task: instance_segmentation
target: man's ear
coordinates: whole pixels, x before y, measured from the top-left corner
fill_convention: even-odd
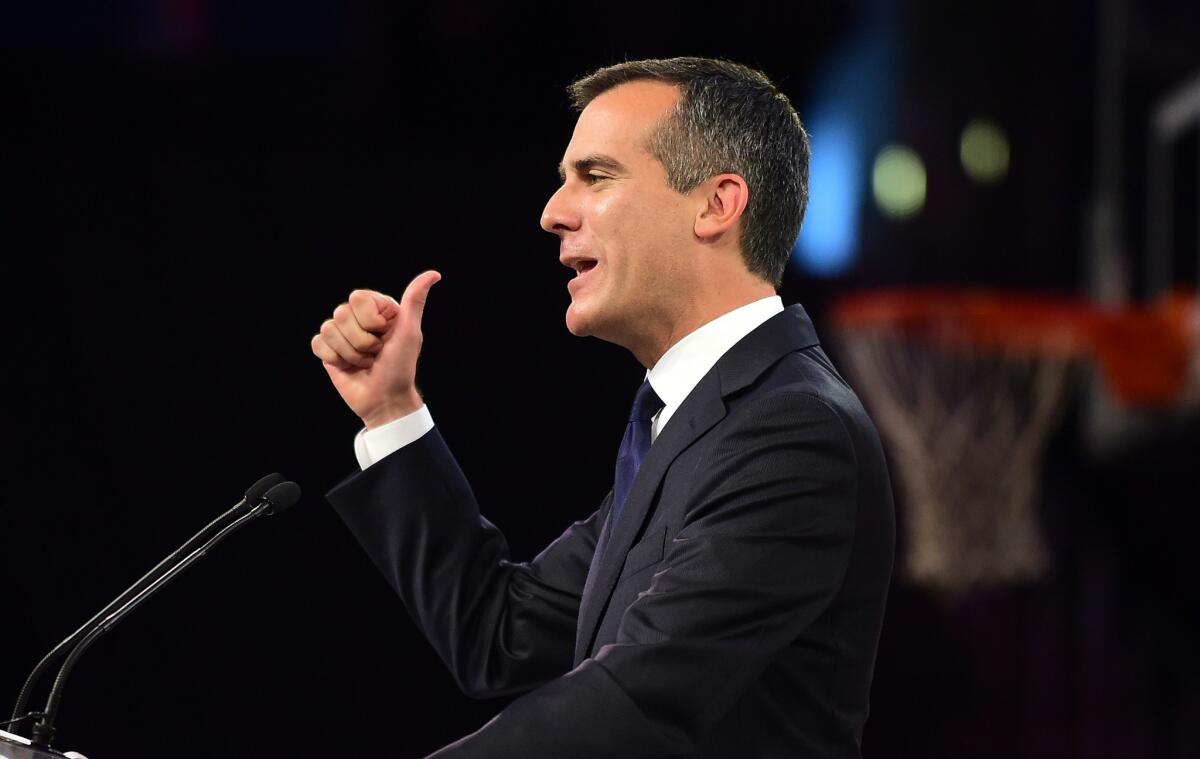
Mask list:
[[[748,188],[744,178],[736,174],[727,173],[713,176],[701,184],[695,191],[698,198],[703,204],[694,224],[694,234],[703,240],[714,241],[732,229],[743,214],[747,206],[749,197]]]

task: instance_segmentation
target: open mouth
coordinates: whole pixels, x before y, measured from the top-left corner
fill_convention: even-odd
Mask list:
[[[597,265],[597,261],[594,259],[581,259],[572,264],[578,276],[586,273],[592,269]]]

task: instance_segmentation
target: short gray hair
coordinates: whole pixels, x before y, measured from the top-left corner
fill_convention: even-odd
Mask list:
[[[749,189],[749,201],[742,218],[740,243],[747,270],[779,287],[807,205],[810,144],[802,123],[787,97],[760,71],[730,61],[692,57],[627,62],[605,67],[576,80],[568,89],[574,107],[581,112],[595,97],[621,84],[645,79],[676,85],[681,93],[677,105],[653,133],[648,148],[664,167],[669,184],[679,193],[687,193],[715,174],[732,173],[743,177]]]

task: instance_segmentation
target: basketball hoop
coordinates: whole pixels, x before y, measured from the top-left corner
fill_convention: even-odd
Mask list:
[[[1185,389],[1196,336],[1194,299],[1174,295],[1153,309],[1102,310],[1087,302],[1053,297],[1001,295],[987,292],[893,291],[852,295],[835,304],[832,315],[855,385],[861,389],[890,446],[891,458],[898,468],[906,520],[902,573],[913,582],[953,598],[975,587],[1035,580],[1047,571],[1050,559],[1037,517],[1038,485],[1045,446],[1066,401],[1069,373],[1084,362],[1096,362],[1117,399],[1132,405],[1170,404]]]

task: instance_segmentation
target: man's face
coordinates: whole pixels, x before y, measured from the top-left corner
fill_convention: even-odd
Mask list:
[[[591,335],[625,346],[640,355],[648,345],[669,337],[689,291],[687,258],[692,249],[695,201],[669,187],[663,165],[648,151],[648,137],[678,99],[676,87],[658,82],[636,81],[615,87],[595,98],[581,113],[561,164],[563,184],[546,203],[540,226],[560,237],[560,261],[577,272],[567,285],[572,299],[565,318],[569,330],[576,335]]]

